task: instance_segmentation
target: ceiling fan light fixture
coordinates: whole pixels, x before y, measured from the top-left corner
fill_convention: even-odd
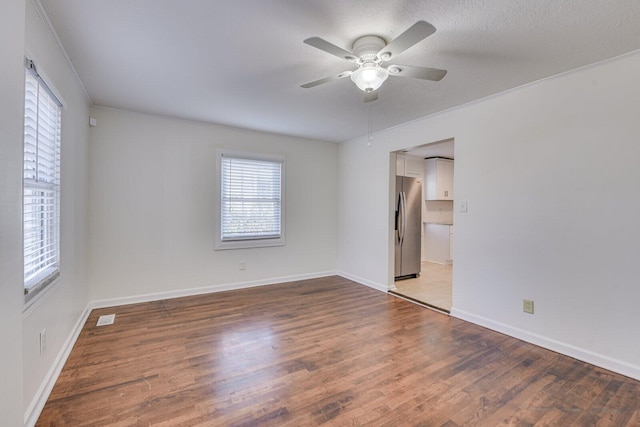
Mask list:
[[[386,69],[374,64],[369,65],[365,64],[352,73],[351,76],[352,81],[356,84],[359,89],[365,92],[371,92],[377,90],[384,82],[388,77],[389,73]]]

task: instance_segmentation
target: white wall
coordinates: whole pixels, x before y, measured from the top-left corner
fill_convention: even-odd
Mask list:
[[[0,419],[4,425],[13,426],[21,425],[23,417],[22,390],[22,312],[23,300],[21,213],[21,202],[24,99],[24,23],[25,7],[24,0],[3,1],[0,17],[0,341],[2,345],[0,352]]]
[[[88,120],[89,108],[87,99],[64,55],[31,1],[26,1],[26,54],[36,62],[39,72],[63,100],[61,143],[61,276],[48,294],[25,313],[22,334],[24,385],[23,395],[24,409],[27,416],[33,415],[44,402],[36,400],[43,397],[41,393],[49,384],[53,371],[61,368],[62,353],[69,350],[65,343],[75,331],[88,303],[87,268],[87,253],[86,242],[88,234],[87,209],[88,197]],[[39,332],[46,328],[47,340],[47,350],[42,356],[39,351]]]
[[[393,282],[393,272],[392,231],[394,219],[390,211],[395,201],[390,189],[395,188],[395,154],[390,154],[387,143],[383,148],[376,139],[370,147],[364,140],[341,144],[339,154],[339,175],[341,184],[338,190],[339,207],[338,218],[338,271],[343,276],[383,291],[387,291]],[[401,143],[398,148],[405,148]]]
[[[229,286],[332,273],[336,269],[337,177],[337,144],[329,143],[98,107],[91,110],[98,126],[91,129],[90,178],[90,265],[91,300],[105,300],[120,299],[144,295],[185,294],[196,288],[221,289]],[[220,148],[286,155],[286,245],[280,247],[213,251],[214,236],[215,152]],[[239,262],[246,262],[246,270],[239,271]]]
[[[468,213],[456,213],[453,314],[640,379],[640,340],[636,339],[640,315],[636,302],[640,300],[640,198],[637,191],[640,180],[640,86],[636,80],[640,72],[640,52],[553,78],[377,134],[370,148],[363,139],[340,146],[340,175],[342,180],[339,215],[339,269],[376,287],[387,287],[390,282],[391,262],[389,188],[389,152],[447,138],[455,137],[455,191],[457,200],[468,200]],[[522,298],[535,300],[535,316],[522,313]],[[367,212],[364,224],[360,212]]]

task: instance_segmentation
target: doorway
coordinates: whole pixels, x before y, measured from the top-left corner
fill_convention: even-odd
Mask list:
[[[453,185],[454,163],[454,139],[445,140],[399,151],[391,154],[396,156],[396,176],[414,177],[422,183],[421,211],[419,220],[421,231],[420,259],[419,274],[411,276],[394,277],[390,293],[446,313],[450,312],[452,305],[453,273],[453,222],[454,192]],[[398,251],[402,251],[402,230],[398,230],[398,208],[394,200],[396,215],[394,235],[396,255],[395,259],[398,263]]]

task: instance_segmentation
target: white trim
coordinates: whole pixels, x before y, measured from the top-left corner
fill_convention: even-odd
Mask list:
[[[46,286],[31,299],[24,304],[23,311],[23,320],[25,319],[39,307],[53,292],[56,288],[60,280],[60,276],[59,276]]]
[[[333,276],[338,274],[334,271],[320,272],[305,274],[280,277],[244,282],[240,282],[180,290],[138,295],[132,296],[98,300],[92,301],[89,305],[91,309],[111,307],[174,298],[214,293],[277,284],[309,279]]]
[[[88,305],[82,313],[75,324],[48,372],[31,402],[25,412],[24,417],[24,425],[28,427],[35,426],[39,416],[42,411],[51,392],[67,360],[83,327],[91,311]]]
[[[93,104],[93,102],[77,71],[65,49],[46,12],[40,0],[30,0],[39,17],[54,39],[64,58],[71,70],[76,80],[76,82],[81,88],[86,100],[89,104]]]
[[[640,381],[640,366],[632,364],[562,342],[499,322],[461,310],[452,308],[450,315],[456,318],[490,329],[527,342],[579,360],[629,377]]]
[[[92,310],[94,309],[180,297],[248,288],[337,275],[382,292],[388,293],[388,287],[342,271],[327,271],[246,282],[242,282],[191,289],[93,301],[89,303],[75,324],[39,388],[24,414],[24,426],[34,427],[57,380]],[[452,307],[450,316],[481,326],[548,349],[635,379],[640,380],[640,367],[563,343],[476,315]],[[29,312],[22,315],[27,316]]]
[[[46,72],[38,68],[40,63],[27,47],[26,47],[25,61],[30,61],[35,68],[24,68],[34,75],[40,84],[44,85],[45,91],[49,94],[62,110],[67,110],[67,103],[61,93],[54,84],[54,79],[50,78]]]
[[[286,156],[281,154],[264,153],[258,152],[237,151],[225,149],[217,149],[215,163],[215,180],[214,243],[214,251],[224,250],[243,249],[282,246],[286,245]],[[265,161],[281,164],[280,187],[280,236],[272,238],[253,238],[233,240],[222,240],[221,229],[222,214],[221,210],[222,180],[222,158],[226,156],[241,159]]]
[[[387,285],[380,284],[358,276],[347,273],[339,270],[336,274],[344,278],[351,280],[369,287],[384,293],[388,293],[389,289]]]
[[[424,308],[429,309],[443,315],[450,316],[450,314],[445,311],[444,311],[433,306],[422,303],[419,301],[415,299],[411,299],[397,293],[388,293],[392,296]]]
[[[640,53],[640,49],[627,52],[619,55],[573,69],[565,71],[530,82],[492,94],[438,111],[389,127],[373,133],[373,137],[416,123],[441,115],[487,101],[496,98],[531,87],[569,75],[586,70],[592,69],[604,64],[615,62]],[[362,142],[367,136],[360,136],[337,143],[341,144]],[[445,138],[432,142],[438,142],[446,140],[451,138]],[[392,150],[391,152],[404,150],[402,149]]]

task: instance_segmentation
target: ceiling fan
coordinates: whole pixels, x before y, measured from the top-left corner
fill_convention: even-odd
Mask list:
[[[353,44],[352,53],[318,37],[310,37],[303,42],[354,64],[357,68],[351,71],[345,71],[338,74],[301,85],[302,88],[309,88],[350,76],[352,81],[365,93],[365,103],[378,99],[377,90],[389,76],[408,77],[434,81],[439,81],[447,74],[446,70],[386,63],[435,32],[436,30],[434,26],[424,21],[418,21],[388,44],[382,37],[375,35],[369,35],[358,38]]]

